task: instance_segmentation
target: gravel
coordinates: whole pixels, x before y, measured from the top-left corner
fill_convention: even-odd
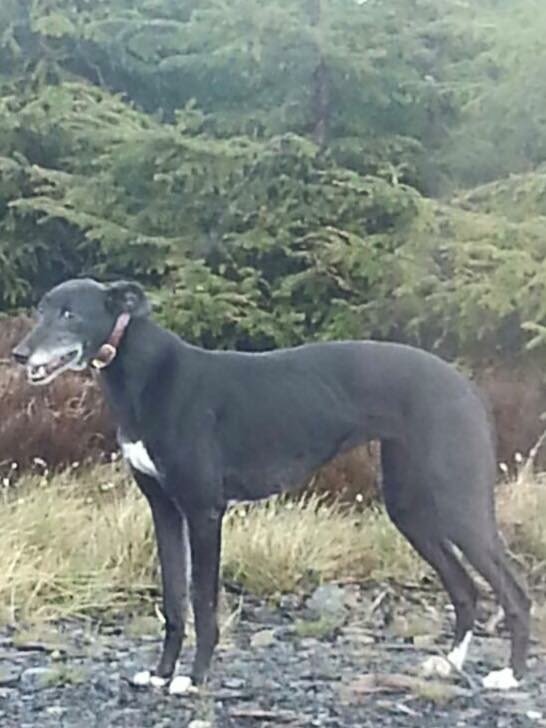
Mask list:
[[[244,596],[238,620],[230,625],[217,652],[209,682],[197,695],[169,696],[165,690],[132,687],[129,678],[135,672],[154,665],[160,641],[147,634],[135,635],[129,621],[95,625],[73,622],[58,623],[55,649],[35,637],[25,643],[9,627],[0,632],[0,723],[1,727],[92,727],[157,728],[175,726],[198,728],[251,728],[263,726],[350,728],[373,726],[421,728],[492,726],[499,727],[546,726],[546,663],[542,646],[533,644],[529,674],[517,690],[506,693],[487,692],[479,688],[481,676],[505,664],[508,647],[506,637],[478,631],[464,673],[449,682],[425,681],[419,677],[419,665],[427,656],[448,650],[451,631],[451,615],[438,591],[413,587],[337,585],[329,593],[345,612],[345,621],[306,637],[300,625],[316,617],[316,609],[308,610],[309,595],[284,597],[275,605]],[[188,673],[191,649],[184,649],[179,674]],[[314,603],[326,594],[322,589]]]

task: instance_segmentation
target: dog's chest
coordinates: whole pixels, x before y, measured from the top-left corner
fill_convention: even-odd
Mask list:
[[[133,469],[152,477],[158,478],[159,474],[155,465],[142,441],[131,442],[121,440],[120,446],[124,459],[130,464]]]

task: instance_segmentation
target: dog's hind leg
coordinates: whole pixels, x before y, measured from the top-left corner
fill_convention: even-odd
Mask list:
[[[427,500],[427,492],[422,487],[411,482],[411,474],[406,466],[403,450],[396,442],[384,442],[381,448],[381,454],[383,474],[383,490],[386,508],[392,521],[424,560],[435,570],[448,594],[453,605],[455,613],[455,629],[452,649],[446,658],[432,657],[423,664],[424,674],[439,674],[447,676],[453,668],[462,669],[471,639],[476,613],[478,592],[474,582],[454,553],[451,545],[441,531],[440,524]]]
[[[492,672],[483,679],[484,687],[506,689],[517,686],[518,679],[524,674],[529,642],[530,600],[525,591],[513,574],[508,564],[499,539],[495,532],[495,538],[483,544],[481,534],[466,534],[458,539],[457,544],[468,560],[490,585],[504,610],[506,623],[511,635],[511,651],[509,667]]]
[[[168,682],[173,675],[184,637],[188,595],[189,572],[187,534],[187,527],[184,517],[174,504],[164,493],[160,484],[153,478],[138,472],[134,472],[134,477],[150,505],[153,518],[161,570],[165,624],[165,633],[163,647],[158,665],[155,672],[143,671],[134,675],[133,682],[138,685],[150,685],[160,687]]]
[[[529,598],[510,570],[500,542],[493,507],[493,460],[489,441],[482,437],[483,431],[479,429],[472,440],[466,438],[464,456],[454,453],[446,438],[437,438],[431,448],[434,457],[418,456],[414,446],[413,459],[405,457],[403,448],[396,443],[386,443],[383,456],[385,501],[392,519],[412,544],[438,573],[452,599],[457,615],[456,634],[459,640],[473,619],[476,591],[469,577],[461,578],[463,568],[455,570],[455,556],[451,550],[452,543],[490,585],[504,610],[507,624],[511,634],[511,654],[509,667],[492,673],[484,679],[484,686],[505,689],[514,687],[524,671],[529,641]],[[454,649],[450,655],[462,653],[462,642],[460,650]]]
[[[432,567],[438,575],[451,600],[455,613],[455,627],[452,648],[445,659],[438,657],[431,657],[423,663],[422,670],[425,675],[436,675],[446,676],[452,672],[452,668],[458,670],[462,669],[467,656],[468,649],[472,638],[476,612],[478,593],[475,583],[452,551],[451,546],[440,539],[431,540],[404,526],[399,528],[416,550]]]

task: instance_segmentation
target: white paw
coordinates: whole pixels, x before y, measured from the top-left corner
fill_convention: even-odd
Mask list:
[[[171,682],[169,686],[169,694],[174,695],[179,695],[198,692],[198,688],[194,685],[191,678],[187,676],[176,676]]]
[[[145,670],[135,673],[132,679],[132,683],[136,686],[147,686],[150,684],[152,676],[150,671]]]
[[[512,668],[508,667],[500,670],[490,672],[482,681],[484,687],[488,689],[501,690],[508,690],[518,688],[519,683],[514,676]]]
[[[163,687],[167,684],[167,680],[166,679],[156,675],[152,675],[150,678],[150,685],[154,687],[159,688]]]
[[[136,686],[143,687],[151,686],[157,688],[164,687],[167,683],[166,679],[153,674],[148,670],[138,672],[134,675],[132,679],[132,683]]]
[[[446,678],[450,676],[453,670],[453,666],[448,659],[442,656],[436,655],[428,658],[422,663],[420,671],[423,676],[427,678],[432,677],[439,677]]]

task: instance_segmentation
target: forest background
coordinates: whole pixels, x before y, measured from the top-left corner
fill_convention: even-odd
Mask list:
[[[546,336],[546,95],[544,91],[546,4],[534,0],[294,0],[0,0],[0,309],[10,316],[35,303],[40,294],[62,279],[86,273],[104,279],[135,277],[150,290],[158,319],[197,345],[255,350],[335,338],[387,338],[422,346],[462,365],[482,382],[492,398],[507,459],[530,446],[541,430],[540,413],[546,407],[542,369]]]

